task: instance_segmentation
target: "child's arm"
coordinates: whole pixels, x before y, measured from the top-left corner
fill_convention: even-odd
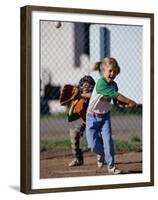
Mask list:
[[[82,93],[81,95],[83,98],[90,99],[91,95],[91,93]]]
[[[136,102],[135,102],[132,100],[128,98],[121,94],[119,94],[117,98],[117,100],[122,102],[125,103],[125,107],[133,108],[137,107],[137,106]]]
[[[70,116],[72,114],[74,107],[78,101],[78,99],[74,100],[76,101],[72,101],[72,103],[69,109],[68,115]]]

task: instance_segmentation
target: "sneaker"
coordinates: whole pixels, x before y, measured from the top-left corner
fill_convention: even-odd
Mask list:
[[[81,160],[74,158],[76,159],[72,160],[69,164],[69,167],[78,166],[83,165],[84,161],[83,163],[83,160]]]
[[[108,168],[108,173],[114,175],[120,174],[121,172],[121,170],[120,170],[115,167],[111,168]]]
[[[104,157],[100,155],[97,155],[97,164],[98,168],[102,168],[104,164]]]

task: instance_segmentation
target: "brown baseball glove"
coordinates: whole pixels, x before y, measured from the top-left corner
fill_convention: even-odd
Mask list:
[[[66,105],[70,105],[69,104],[71,101],[76,99],[79,98],[80,95],[79,92],[78,88],[76,86],[70,85],[69,86],[68,84],[64,86],[61,92],[60,99],[60,104],[64,106]]]

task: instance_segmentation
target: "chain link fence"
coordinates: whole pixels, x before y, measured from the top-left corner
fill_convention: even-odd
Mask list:
[[[41,20],[40,23],[40,81],[41,85],[40,90],[40,128],[41,150],[47,150],[46,144],[49,144],[49,141],[65,141],[69,140],[69,125],[67,119],[67,108],[60,105],[59,100],[61,90],[64,85],[67,84],[77,85],[80,79],[85,75],[91,75],[95,79],[97,72],[92,71],[93,64],[107,56],[115,57],[121,68],[121,73],[116,79],[120,92],[125,95],[135,100],[139,104],[138,108],[133,111],[126,109],[119,109],[114,107],[112,110],[112,127],[114,140],[137,141],[141,142],[142,138],[142,27],[140,26],[104,24],[97,24],[65,22],[45,21]]]

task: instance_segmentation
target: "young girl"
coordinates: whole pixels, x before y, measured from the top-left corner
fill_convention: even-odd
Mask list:
[[[111,123],[110,110],[111,106],[110,102],[112,98],[120,102],[124,103],[125,108],[126,107],[133,108],[137,106],[135,102],[132,100],[124,96],[117,91],[118,89],[116,82],[113,81],[120,72],[120,68],[117,62],[114,58],[108,57],[107,57],[101,62],[100,66],[101,70],[103,76],[99,79],[98,80],[93,91],[89,104],[87,111],[86,122],[86,134],[88,145],[89,148],[96,153],[102,156],[105,160],[107,164],[107,168],[109,173],[112,174],[119,174],[122,172],[114,166],[114,147],[112,137]],[[100,134],[101,134],[103,142],[100,142]]]

